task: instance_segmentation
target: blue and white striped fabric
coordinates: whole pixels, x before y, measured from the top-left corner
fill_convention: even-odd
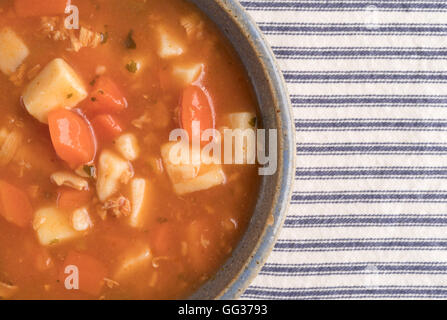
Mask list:
[[[295,121],[297,163],[294,188],[287,220],[268,262],[242,297],[247,299],[436,298],[447,298],[447,1],[441,0],[241,0],[265,34],[278,58],[290,91]]]

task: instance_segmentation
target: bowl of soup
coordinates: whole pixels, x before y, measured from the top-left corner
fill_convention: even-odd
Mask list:
[[[288,95],[272,54],[256,26],[236,1],[182,0],[71,0],[5,0],[0,5],[0,104],[3,109],[0,119],[0,299],[195,299],[236,298],[243,292],[269,254],[285,215],[293,173],[294,146]]]

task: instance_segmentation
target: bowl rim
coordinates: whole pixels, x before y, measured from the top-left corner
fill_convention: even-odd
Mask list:
[[[244,264],[242,269],[231,280],[228,284],[215,298],[224,300],[235,299],[239,298],[249,286],[254,278],[256,277],[272,251],[285,220],[290,203],[293,182],[295,163],[295,137],[292,122],[293,117],[291,101],[284,77],[271,48],[259,27],[238,0],[214,0],[228,15],[231,20],[244,35],[246,39],[257,54],[270,86],[270,90],[275,103],[279,145],[278,160],[278,175],[276,183],[276,192],[273,204],[270,209],[271,220],[267,222],[248,260]]]

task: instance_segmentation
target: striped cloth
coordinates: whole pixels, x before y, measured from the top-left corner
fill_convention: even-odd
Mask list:
[[[263,31],[277,56],[291,94],[296,132],[296,172],[290,209],[282,232],[267,263],[242,298],[255,299],[447,298],[447,0],[241,0]]]

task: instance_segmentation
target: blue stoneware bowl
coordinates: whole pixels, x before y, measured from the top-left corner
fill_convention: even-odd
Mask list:
[[[189,0],[196,5],[210,18],[214,21],[223,33],[230,41],[238,53],[248,73],[257,97],[264,129],[278,129],[278,170],[274,176],[263,176],[255,210],[248,229],[231,257],[212,279],[203,285],[190,299],[234,299],[240,296],[257,274],[270,253],[285,217],[289,201],[294,171],[294,156],[295,152],[290,101],[282,75],[277,65],[273,54],[259,29],[237,0]]]

